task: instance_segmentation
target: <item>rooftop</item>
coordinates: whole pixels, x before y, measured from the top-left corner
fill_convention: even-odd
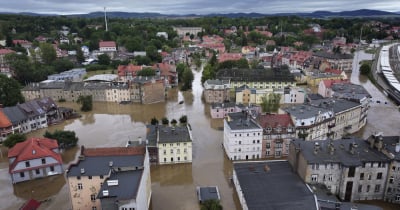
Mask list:
[[[103,184],[98,195],[98,198],[111,197],[116,200],[124,200],[135,199],[136,197],[143,171],[142,168],[138,170],[131,170],[116,172],[112,172],[109,178]],[[108,195],[104,195],[104,191],[108,191]]]
[[[314,195],[304,182],[292,170],[288,162],[286,161],[280,161],[278,162],[258,162],[234,163],[234,171],[236,174],[247,204],[249,210],[282,210],[305,209],[309,210],[318,209]]]
[[[261,127],[265,128],[269,127],[273,128],[281,126],[282,127],[294,127],[293,121],[292,120],[289,114],[261,114],[263,115],[259,115],[257,120],[261,126]]]
[[[217,186],[211,186],[209,187],[197,187],[198,198],[200,202],[203,202],[209,200],[220,200],[220,195]]]
[[[245,112],[239,112],[237,113],[229,113],[228,116],[227,123],[231,130],[258,129],[262,130],[261,126],[256,123],[251,117],[251,115],[250,115]]]
[[[217,76],[218,79],[229,79],[232,81],[245,81],[249,82],[254,81],[280,81],[295,82],[294,78],[287,69],[267,69],[269,70],[261,69],[222,69],[218,71]]]
[[[189,130],[187,126],[174,126],[176,127],[160,125],[158,127],[158,132],[159,138],[158,136],[159,142],[157,143],[166,143],[185,142],[190,142],[192,141],[191,136],[189,132]]]
[[[294,105],[284,109],[287,112],[291,115],[295,116],[297,120],[298,119],[305,119],[312,118],[319,114],[320,113],[326,113],[331,112],[331,111],[325,108],[312,106],[313,105],[304,104],[302,105]],[[333,113],[331,113],[331,114],[333,118]]]
[[[0,108],[0,128],[6,128],[12,126],[12,123],[11,122],[5,113],[4,113],[2,108]]]
[[[321,52],[316,52],[312,55],[319,57],[330,59],[353,59],[353,56],[349,54],[332,53],[331,53],[320,51]]]

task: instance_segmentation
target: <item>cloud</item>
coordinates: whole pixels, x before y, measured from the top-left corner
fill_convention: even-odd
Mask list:
[[[130,0],[113,0],[115,1],[106,0],[25,0],[22,5],[21,1],[9,1],[0,8],[0,12],[28,12],[58,14],[71,14],[88,13],[96,11],[103,11],[104,7],[109,11],[140,12],[156,12],[164,14],[201,14],[245,12],[246,13],[255,12],[267,14],[294,12],[310,12],[323,10],[328,11],[341,11],[361,9],[374,9],[394,12],[400,8],[400,0],[385,0],[381,1],[371,0],[340,0],[332,1],[322,0],[318,1],[312,0],[305,0],[301,1],[295,0],[205,0],[148,0],[144,1]]]

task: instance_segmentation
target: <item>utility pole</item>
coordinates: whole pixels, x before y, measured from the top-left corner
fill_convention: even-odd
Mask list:
[[[106,31],[108,31],[107,19],[106,12],[106,7],[104,7],[104,11],[105,25]]]

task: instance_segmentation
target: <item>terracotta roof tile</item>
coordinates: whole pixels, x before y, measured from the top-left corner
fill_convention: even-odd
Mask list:
[[[4,113],[2,109],[0,109],[0,128],[6,128],[12,126],[12,124],[8,118]]]
[[[282,127],[293,127],[294,125],[292,120],[289,114],[264,114],[266,115],[261,115],[258,117],[258,121],[260,124],[262,128],[271,127],[273,128],[278,126],[278,125]]]

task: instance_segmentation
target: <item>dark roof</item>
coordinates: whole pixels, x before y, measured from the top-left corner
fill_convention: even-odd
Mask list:
[[[217,78],[221,80],[242,81],[250,82],[253,81],[263,81],[261,82],[270,81],[280,81],[295,82],[294,78],[287,69],[273,69],[275,70],[270,69],[266,70],[267,69],[222,69],[217,72]]]
[[[299,148],[302,155],[309,164],[317,163],[321,164],[334,163],[339,163],[345,166],[360,166],[366,162],[388,162],[388,159],[383,153],[379,152],[375,149],[371,149],[367,141],[360,139],[354,138],[349,139],[343,139],[331,141],[326,140],[312,141],[306,141],[298,139],[292,141],[296,148]],[[333,145],[334,151],[331,155],[329,146],[330,142]],[[314,153],[315,145],[318,145],[318,149],[316,153],[315,151]],[[354,150],[352,154],[351,150],[352,146]]]
[[[260,125],[259,125],[252,119],[251,115],[250,115],[245,112],[240,112],[236,113],[229,113],[228,115],[230,119],[226,121],[231,130],[235,130],[252,129],[262,129]]]
[[[396,145],[398,146],[399,150],[400,150],[400,136],[382,136],[382,139],[385,146],[385,148],[388,152],[392,153],[395,160],[400,161],[400,151],[399,152],[396,152]]]
[[[3,108],[3,112],[4,112],[11,122],[13,124],[17,124],[25,120],[27,120],[28,117],[23,113],[21,109],[20,110],[17,106],[13,106],[11,107],[7,107]]]
[[[316,52],[312,55],[319,57],[330,59],[351,59],[354,57],[350,54],[346,54],[334,53],[330,53],[322,51],[318,51],[320,52]]]
[[[187,127],[185,126],[175,126],[177,127],[166,126],[160,125],[162,126],[158,126],[159,131],[158,132],[159,138],[159,143],[165,143],[184,142],[191,142],[192,140]]]
[[[111,173],[110,177],[106,180],[102,186],[98,195],[98,198],[109,197],[114,197],[115,200],[122,200],[135,199],[136,197],[143,171],[144,170],[141,169],[137,170],[131,170]],[[111,181],[114,180],[118,180],[118,184],[116,185],[111,185],[106,181]],[[108,192],[108,196],[104,196],[103,191],[104,191],[107,190]]]
[[[78,163],[71,165],[68,171],[67,175],[68,177],[75,176],[94,176],[105,175],[109,174],[110,170],[111,170],[110,166],[110,162],[112,162],[112,167],[116,168],[121,167],[139,166],[137,167],[143,166],[144,159],[144,155],[113,155],[109,156],[88,156],[90,157],[85,156],[84,158],[80,159]],[[82,175],[81,171],[82,167],[84,169],[84,173]]]
[[[198,198],[200,202],[203,202],[209,200],[220,200],[220,196],[219,194],[218,187],[216,186],[211,186],[209,187],[198,187],[197,191],[198,195]]]
[[[356,102],[351,101],[344,99],[340,99],[324,98],[326,99],[312,100],[310,103],[315,106],[322,107],[327,109],[331,109],[335,112],[333,113],[339,113],[356,107],[361,106],[361,104]]]
[[[333,92],[334,92],[333,97],[338,98],[343,98],[360,100],[366,97],[368,98],[372,97],[371,96],[368,92],[363,86],[349,83],[334,83],[331,88],[332,88]]]
[[[293,105],[284,109],[287,112],[291,115],[295,116],[298,119],[304,119],[314,117],[320,112],[323,113],[330,111],[329,109],[321,107],[317,107],[306,104],[302,104],[304,105]]]
[[[148,141],[148,146],[157,146],[157,127],[160,125],[152,125],[150,124],[146,126],[147,130],[146,137],[146,141]]]
[[[247,89],[249,89],[252,94],[255,94],[256,93],[256,89],[254,88],[249,88],[249,86],[247,85],[242,85],[242,86],[235,88],[235,92],[238,93],[236,92],[241,92]]]
[[[238,180],[246,201],[249,210],[282,210],[305,209],[310,210],[317,209],[315,198],[313,194],[300,177],[295,174],[287,161],[281,161],[277,162],[259,162],[235,163],[234,167]]]

